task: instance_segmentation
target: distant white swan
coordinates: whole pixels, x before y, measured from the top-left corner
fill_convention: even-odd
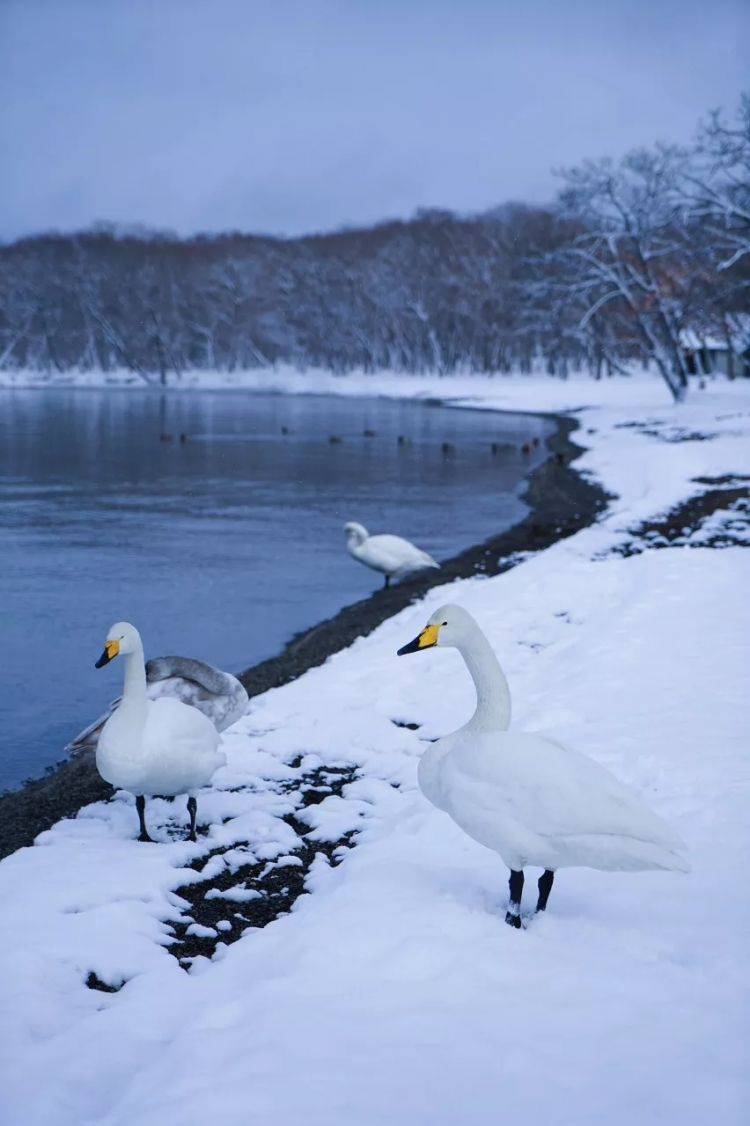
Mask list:
[[[248,693],[237,678],[207,663],[196,659],[177,656],[152,658],[145,665],[148,698],[154,700],[164,696],[171,696],[199,710],[210,719],[219,732],[225,730],[245,714],[248,703]],[[95,749],[103,726],[119,705],[121,698],[116,698],[104,713],[77,735],[65,749],[69,754]]]
[[[505,922],[521,927],[520,908],[525,865],[539,866],[545,870],[538,883],[537,911],[545,910],[556,870],[567,866],[626,871],[653,869],[689,871],[689,865],[678,852],[686,847],[680,838],[630,790],[600,765],[580,753],[539,735],[509,732],[510,696],[507,682],[489,642],[471,615],[458,605],[447,605],[436,611],[418,637],[397,652],[401,655],[440,645],[459,649],[478,693],[475,714],[465,726],[427,747],[419,761],[418,778],[421,790],[436,807],[444,811],[473,839],[499,853],[510,869],[510,902]]]
[[[219,736],[215,726],[203,713],[171,696],[163,696],[154,700],[148,698],[142,641],[137,629],[129,623],[121,622],[112,626],[108,634],[104,650],[95,667],[100,668],[119,655],[124,657],[124,689],[119,705],[105,722],[98,739],[95,761],[100,775],[114,786],[135,794],[140,826],[140,841],[151,841],[145,822],[145,796],[171,796],[187,792],[190,820],[189,840],[196,841],[197,802],[194,791],[209,783],[216,770],[225,763],[225,756],[218,748]]]
[[[353,558],[385,576],[384,586],[388,587],[392,578],[401,577],[412,572],[428,568],[439,568],[439,564],[428,554],[401,537],[389,534],[370,535],[364,526],[355,522],[350,522],[343,527],[347,538],[347,549]]]

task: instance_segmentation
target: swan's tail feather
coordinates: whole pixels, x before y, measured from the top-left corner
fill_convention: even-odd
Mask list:
[[[691,864],[678,848],[632,837],[603,834],[586,834],[560,838],[561,858],[560,867],[571,866],[589,867],[603,871],[642,871],[653,870],[691,872]]]

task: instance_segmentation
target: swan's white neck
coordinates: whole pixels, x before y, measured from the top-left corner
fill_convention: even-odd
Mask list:
[[[145,721],[147,707],[146,684],[146,677],[143,648],[140,642],[133,652],[124,655],[124,686],[120,709],[127,712],[132,721]]]
[[[477,626],[462,644],[457,647],[463,658],[474,683],[477,696],[477,706],[470,724],[484,731],[495,730],[505,730],[509,727],[511,715],[511,701],[508,683],[489,641]]]

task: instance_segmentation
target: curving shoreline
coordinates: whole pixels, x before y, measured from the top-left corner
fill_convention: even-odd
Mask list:
[[[557,430],[546,442],[551,456],[530,474],[522,497],[531,510],[521,521],[496,536],[463,551],[441,564],[440,571],[420,574],[340,610],[336,615],[293,637],[281,653],[242,672],[239,676],[251,697],[290,682],[361,637],[373,632],[380,624],[423,596],[431,588],[478,574],[495,575],[515,565],[517,553],[541,550],[591,524],[604,506],[608,497],[601,488],[584,480],[569,463],[583,451],[571,439],[579,424],[571,416],[551,414]],[[74,816],[82,806],[111,796],[113,789],[98,776],[91,755],[82,755],[75,759],[65,760],[38,779],[30,780],[19,790],[0,795],[0,859],[33,842],[34,838],[61,818]]]

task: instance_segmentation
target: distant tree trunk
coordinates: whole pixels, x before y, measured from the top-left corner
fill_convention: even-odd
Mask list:
[[[156,349],[159,367],[160,385],[166,386],[166,368],[165,351],[162,339],[159,323],[152,309],[150,315],[154,325],[155,331],[153,339]]]

